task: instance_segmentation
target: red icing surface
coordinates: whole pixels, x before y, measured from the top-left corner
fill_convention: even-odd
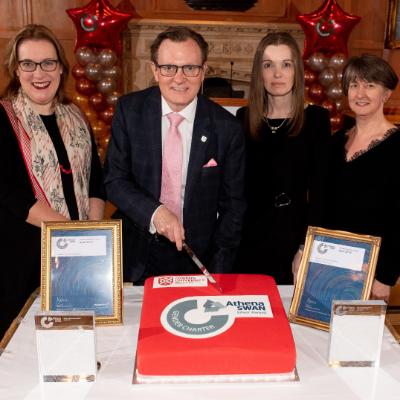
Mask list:
[[[177,336],[167,331],[160,322],[160,315],[170,303],[180,298],[198,296],[218,296],[218,292],[211,286],[205,287],[153,288],[153,277],[147,280],[145,286],[137,353],[137,369],[139,374],[147,376],[162,375],[220,375],[243,374],[266,374],[287,373],[295,370],[296,352],[291,330],[274,278],[262,275],[226,274],[222,275],[214,274],[215,278],[223,289],[221,296],[240,295],[267,295],[271,306],[273,318],[236,318],[232,326],[226,331],[214,337],[198,339],[194,339]]]

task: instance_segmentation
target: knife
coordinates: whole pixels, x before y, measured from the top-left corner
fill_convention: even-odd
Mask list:
[[[205,275],[207,279],[211,284],[215,288],[221,293],[222,293],[222,289],[217,282],[213,276],[212,276],[204,265],[194,253],[192,249],[191,249],[184,241],[182,246],[183,248],[192,260],[199,268],[204,275]]]

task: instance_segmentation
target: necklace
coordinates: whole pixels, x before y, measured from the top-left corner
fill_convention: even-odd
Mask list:
[[[268,118],[265,119],[267,125],[271,131],[272,134],[274,134],[283,126],[286,121],[286,118],[284,119],[283,120],[278,126],[271,126],[268,120]]]

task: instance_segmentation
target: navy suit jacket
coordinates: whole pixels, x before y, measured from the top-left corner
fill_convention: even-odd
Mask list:
[[[183,211],[183,222],[185,230],[185,240],[202,261],[214,272],[229,272],[232,268],[236,251],[240,241],[243,215],[245,210],[245,204],[243,192],[244,180],[244,137],[240,123],[231,114],[215,103],[203,96],[199,96],[196,110],[188,168]],[[151,244],[157,236],[149,233],[150,219],[160,203],[162,164],[161,95],[158,86],[123,96],[118,101],[112,124],[112,133],[105,164],[105,185],[108,199],[118,208],[116,216],[123,219],[124,268],[125,280],[137,280],[145,270],[151,248]],[[214,167],[203,167],[212,158],[219,164]],[[174,273],[183,273],[188,272],[178,270]],[[173,259],[164,261],[173,263]]]

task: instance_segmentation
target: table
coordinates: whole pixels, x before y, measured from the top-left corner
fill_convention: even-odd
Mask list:
[[[143,291],[143,287],[124,287],[124,326],[97,327],[97,357],[102,366],[95,383],[57,383],[39,384],[37,368],[37,357],[33,316],[40,308],[39,299],[36,299],[15,333],[5,351],[0,357],[0,399],[8,400],[67,399],[71,400],[90,399],[102,400],[117,399],[126,399],[153,400],[158,398],[176,400],[181,398],[187,400],[211,399],[292,400],[312,399],[317,400],[389,400],[400,399],[400,346],[393,338],[386,327],[382,345],[381,364],[380,368],[330,368],[327,364],[329,333],[304,326],[292,324],[297,352],[297,367],[300,382],[272,383],[231,383],[160,385],[149,384],[132,385],[132,378]],[[293,290],[292,286],[281,286],[279,289],[285,308],[289,308]]]

